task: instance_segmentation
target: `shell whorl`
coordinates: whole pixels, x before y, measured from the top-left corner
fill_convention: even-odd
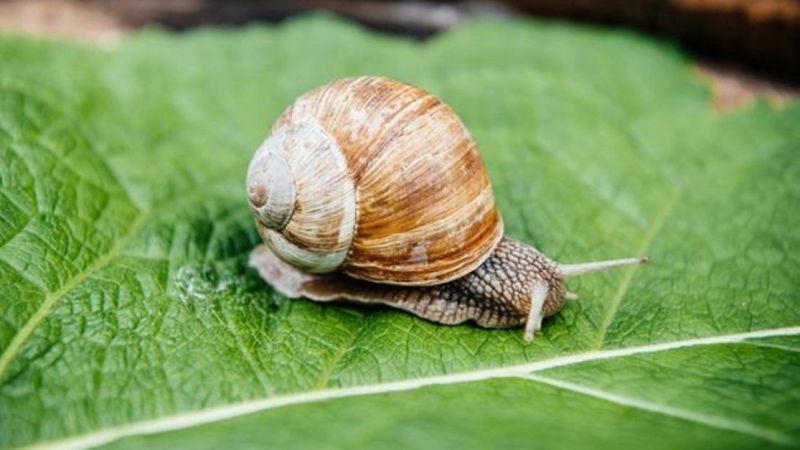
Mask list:
[[[266,150],[262,152],[260,151],[251,163],[247,178],[247,188],[248,198],[255,214],[258,219],[267,229],[281,230],[286,226],[294,212],[296,191],[294,175],[286,159],[282,154]]]
[[[276,128],[258,149],[248,172],[248,196],[256,216],[259,233],[272,250],[288,262],[308,272],[321,273],[333,271],[342,265],[351,244],[355,222],[355,193],[346,162],[338,145],[330,135],[313,122],[286,125]]]

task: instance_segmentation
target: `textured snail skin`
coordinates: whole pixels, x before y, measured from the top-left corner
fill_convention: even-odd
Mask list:
[[[347,301],[383,304],[402,309],[434,322],[451,325],[471,321],[488,328],[515,327],[526,323],[533,303],[531,297],[534,285],[538,282],[544,282],[550,289],[542,307],[541,316],[548,317],[558,312],[565,305],[567,295],[557,264],[530,246],[513,240],[503,239],[489,258],[475,270],[463,277],[445,284],[427,287],[395,286],[362,281],[338,274],[315,275],[302,272],[277,258],[267,246],[261,246],[252,254],[250,264],[258,270],[261,276],[283,295],[291,298],[304,297],[317,301]]]

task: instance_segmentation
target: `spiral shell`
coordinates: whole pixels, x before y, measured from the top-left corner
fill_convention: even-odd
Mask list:
[[[361,77],[337,80],[300,96],[278,119],[267,138],[256,151],[248,171],[247,190],[260,235],[277,256],[307,272],[322,273],[338,270],[355,278],[388,284],[426,286],[454,280],[475,269],[488,258],[502,237],[502,221],[495,207],[491,184],[472,137],[452,109],[425,91],[384,77]]]

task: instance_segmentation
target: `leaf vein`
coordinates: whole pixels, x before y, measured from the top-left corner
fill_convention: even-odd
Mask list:
[[[343,398],[410,391],[430,386],[475,382],[498,378],[520,377],[544,370],[594,361],[708,345],[738,344],[749,339],[800,335],[800,325],[792,327],[768,329],[725,335],[704,337],[610,350],[593,351],[557,357],[518,365],[451,374],[342,388],[327,389],[270,397],[156,418],[99,430],[58,440],[34,444],[37,449],[82,449],[95,447],[113,442],[126,437],[168,432],[221,421],[266,410]]]
[[[596,350],[602,348],[606,334],[619,308],[621,302],[628,290],[635,274],[639,267],[633,266],[625,271],[624,275],[620,284],[610,303],[597,336],[591,348]],[[674,189],[659,213],[646,233],[641,244],[636,252],[639,256],[646,253],[648,249],[674,209],[682,194],[682,190]]]
[[[149,212],[141,215],[129,228],[123,237],[104,256],[97,260],[85,270],[79,273],[68,281],[60,288],[47,295],[41,305],[26,323],[16,334],[0,357],[0,380],[2,380],[9,366],[39,323],[44,320],[52,308],[59,300],[91,275],[104,267],[119,254],[127,243],[139,231],[150,216]]]
[[[747,422],[674,407],[636,398],[628,397],[570,382],[532,374],[519,377],[523,379],[533,381],[602,400],[619,405],[666,416],[671,417],[706,426],[746,434],[781,444],[790,444],[794,442],[791,436]]]

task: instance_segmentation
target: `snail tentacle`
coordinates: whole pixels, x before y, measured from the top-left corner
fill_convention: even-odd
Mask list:
[[[534,284],[531,296],[531,304],[530,309],[526,323],[524,334],[524,340],[528,342],[532,341],[534,337],[534,332],[541,330],[541,324],[543,319],[542,310],[549,293],[549,287],[546,282],[539,281]]]
[[[645,264],[649,262],[649,257],[645,256],[637,257],[600,261],[572,264],[559,264],[559,270],[563,278],[568,278],[588,273],[629,266]]]

